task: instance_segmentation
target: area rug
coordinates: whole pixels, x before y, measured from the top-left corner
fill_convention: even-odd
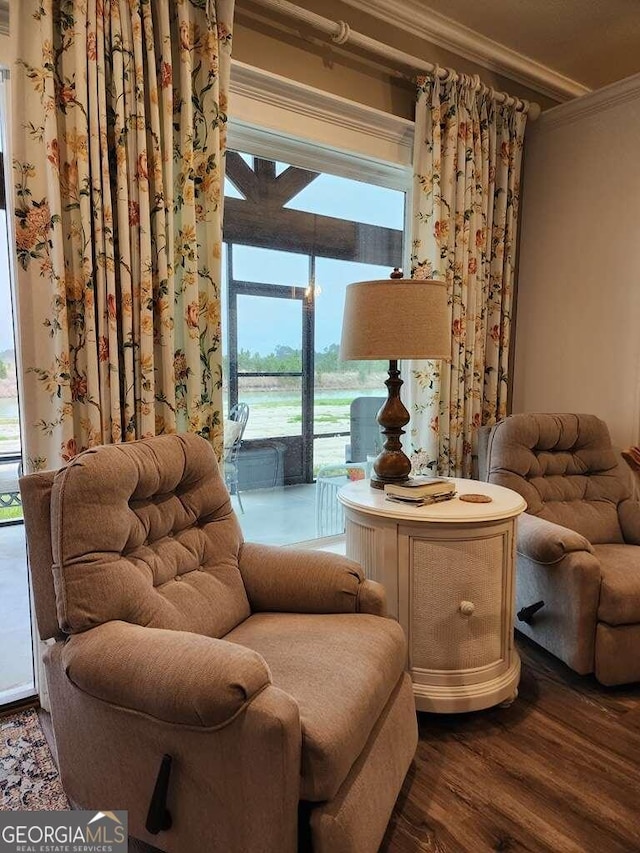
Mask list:
[[[47,743],[36,712],[32,710],[26,710],[0,719],[0,810],[10,811],[19,810],[65,810],[70,808],[62,787],[57,770]]]

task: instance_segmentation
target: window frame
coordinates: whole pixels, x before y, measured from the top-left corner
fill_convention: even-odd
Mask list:
[[[403,231],[403,263],[406,270],[410,255],[410,223],[412,207],[414,122],[349,100],[232,59],[231,66],[230,95],[231,110],[227,125],[227,149],[317,172],[355,180],[403,192],[405,196]],[[307,426],[303,433],[308,440],[301,482],[309,482],[309,473],[312,469],[313,441],[316,437],[311,413],[302,419]],[[231,283],[232,269],[230,265],[231,241],[225,240],[228,244],[227,274]],[[230,390],[229,407],[237,400],[237,381]],[[314,383],[313,371],[303,364],[306,382]],[[313,322],[312,312],[304,310],[305,323]],[[230,359],[232,346],[230,326],[227,340]]]

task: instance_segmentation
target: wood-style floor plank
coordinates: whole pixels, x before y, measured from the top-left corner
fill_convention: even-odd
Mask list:
[[[613,689],[600,686],[593,677],[581,677],[522,637],[517,638],[523,664],[520,694],[513,706],[460,715],[420,715],[420,739],[415,763],[407,776],[380,853],[483,853],[494,850],[516,853],[640,853],[640,685]]]

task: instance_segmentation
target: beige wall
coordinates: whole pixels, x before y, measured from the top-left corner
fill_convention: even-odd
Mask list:
[[[640,75],[550,112],[541,118],[528,139],[523,185],[523,209],[518,292],[513,411],[593,412],[608,422],[615,445],[626,446],[640,442],[640,160],[637,149],[640,138]]]
[[[299,25],[284,17],[279,19],[256,6],[247,6],[244,0],[238,0],[235,9],[233,55],[235,59],[361,103],[410,119],[414,117],[415,87],[410,81],[394,77],[372,57],[365,57],[365,62],[354,57],[352,48],[335,48],[328,45],[323,35],[317,44],[300,37]],[[365,15],[336,0],[296,0],[296,4],[333,21],[344,20],[356,31],[417,57],[470,74],[478,73],[485,83],[523,98],[536,101],[544,108],[552,106],[554,102],[469,61],[402,31],[393,29],[389,24],[371,16]],[[308,29],[304,35],[309,36],[313,33]]]

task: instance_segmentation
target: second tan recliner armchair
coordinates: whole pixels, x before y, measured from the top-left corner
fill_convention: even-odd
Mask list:
[[[202,438],[184,434],[86,450],[61,471],[29,475],[21,480],[31,570],[41,638],[56,640],[45,656],[53,723],[63,784],[70,801],[84,809],[128,809],[130,833],[162,850],[185,853],[292,853],[306,833],[316,851],[362,853],[377,850],[416,746],[417,728],[410,680],[405,673],[406,646],[399,624],[385,617],[382,588],[364,579],[358,564],[332,554],[245,544],[211,447]],[[309,826],[298,827],[298,812],[309,816]]]
[[[527,512],[518,519],[516,589],[517,628],[581,674],[594,673],[603,685],[616,685],[640,680],[640,504],[633,498],[629,474],[612,448],[607,425],[593,414],[527,414],[511,415],[480,437],[488,438],[485,463],[481,445],[479,451],[481,473],[490,481],[518,491],[527,502]]]

